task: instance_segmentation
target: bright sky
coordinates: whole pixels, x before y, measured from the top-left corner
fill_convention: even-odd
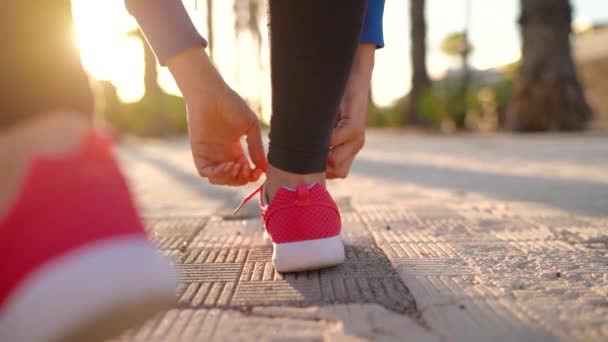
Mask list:
[[[87,0],[73,0],[78,42],[85,67],[95,78],[112,81],[117,88],[120,96],[126,102],[135,101],[143,96],[143,49],[138,40],[127,36],[126,32],[137,28],[136,22],[126,13],[122,0],[91,1]],[[270,91],[267,32],[263,31],[263,62],[261,66],[257,66],[255,47],[249,37],[242,37],[237,43],[233,27],[232,0],[214,1],[215,33],[215,61],[226,81],[257,107],[261,108],[263,116],[267,119],[270,109]],[[519,0],[488,1],[484,0],[471,0],[470,34],[474,48],[471,61],[476,68],[484,69],[515,61],[520,55],[519,33],[516,22],[519,11]],[[386,47],[378,51],[372,90],[373,99],[379,105],[388,105],[406,93],[410,88],[409,37],[409,0],[386,0],[384,23]],[[450,67],[456,65],[454,60],[442,54],[440,50],[441,43],[446,34],[463,30],[465,19],[465,0],[427,0],[428,51],[427,64],[432,77],[439,77]],[[573,0],[576,22],[608,21],[608,0]],[[183,0],[196,26],[202,34],[206,36],[205,17],[205,0]],[[166,68],[161,68],[158,81],[166,91],[175,94],[179,92]]]

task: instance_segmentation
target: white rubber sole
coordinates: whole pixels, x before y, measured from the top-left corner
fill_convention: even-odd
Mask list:
[[[345,258],[344,247],[340,234],[333,237],[314,240],[310,240],[277,244],[273,242],[273,255],[272,259],[276,270],[279,272],[293,272],[309,270],[314,270],[337,265],[343,263]]]
[[[10,297],[0,312],[0,341],[101,341],[115,337],[127,329],[142,324],[157,313],[171,307],[175,300],[175,274],[168,260],[159,254],[149,242],[139,236],[101,241],[72,251],[49,262],[28,277]]]

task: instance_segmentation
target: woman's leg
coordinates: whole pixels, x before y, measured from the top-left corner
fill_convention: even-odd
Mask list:
[[[270,26],[273,110],[271,121],[270,145],[268,159],[269,163],[263,197],[273,200],[262,213],[265,228],[273,244],[273,262],[277,272],[289,272],[316,269],[340,264],[345,260],[344,247],[340,236],[341,222],[338,208],[324,186],[326,168],[332,128],[350,71],[359,38],[366,6],[366,0],[317,0],[295,1],[270,0]]]
[[[270,165],[267,174],[266,190],[270,198],[281,185],[295,186],[300,183],[324,182],[331,130],[350,70],[353,58],[358,42],[366,7],[366,0],[318,0],[294,1],[270,0],[270,26],[273,110],[272,114],[269,153],[268,157]]]

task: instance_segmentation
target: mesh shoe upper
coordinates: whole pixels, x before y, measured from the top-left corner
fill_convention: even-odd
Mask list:
[[[284,243],[327,238],[339,235],[341,228],[341,221],[339,211],[331,196],[322,185],[316,184],[310,187],[301,183],[294,191],[282,187],[275,195],[270,204],[265,206],[260,199],[260,205],[265,226],[272,239],[276,243]]]

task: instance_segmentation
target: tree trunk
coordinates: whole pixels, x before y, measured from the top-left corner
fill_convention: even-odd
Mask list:
[[[517,84],[506,114],[506,128],[515,131],[545,131],[550,129],[565,130],[576,130],[584,128],[585,124],[591,117],[591,111],[578,80],[572,56],[570,42],[572,8],[568,0],[521,0],[522,12],[519,21],[523,43],[522,63]]]
[[[411,89],[406,101],[405,109],[402,118],[402,124],[419,124],[424,121],[417,108],[420,96],[425,89],[429,88],[431,84],[426,65],[426,32],[425,9],[425,0],[411,0],[410,5],[411,31],[411,50],[412,80]]]
[[[130,32],[129,35],[136,37],[141,41],[144,51],[144,87],[145,91],[144,96],[140,101],[142,105],[142,109],[149,113],[141,113],[141,115],[148,115],[149,120],[143,129],[143,133],[154,135],[163,135],[167,133],[167,118],[162,105],[162,97],[166,95],[158,83],[158,77],[157,60],[151,48],[147,43],[143,34],[139,29]]]
[[[135,37],[141,41],[144,52],[144,83],[145,93],[144,95],[146,98],[155,99],[163,92],[158,83],[158,76],[157,63],[156,58],[153,52],[149,46],[142,32],[138,29],[137,29],[130,32],[128,36]]]
[[[213,60],[214,58],[214,47],[213,20],[213,0],[208,0],[206,1],[207,9],[207,18],[206,16],[207,32],[208,36],[207,38],[209,54],[210,59]]]

